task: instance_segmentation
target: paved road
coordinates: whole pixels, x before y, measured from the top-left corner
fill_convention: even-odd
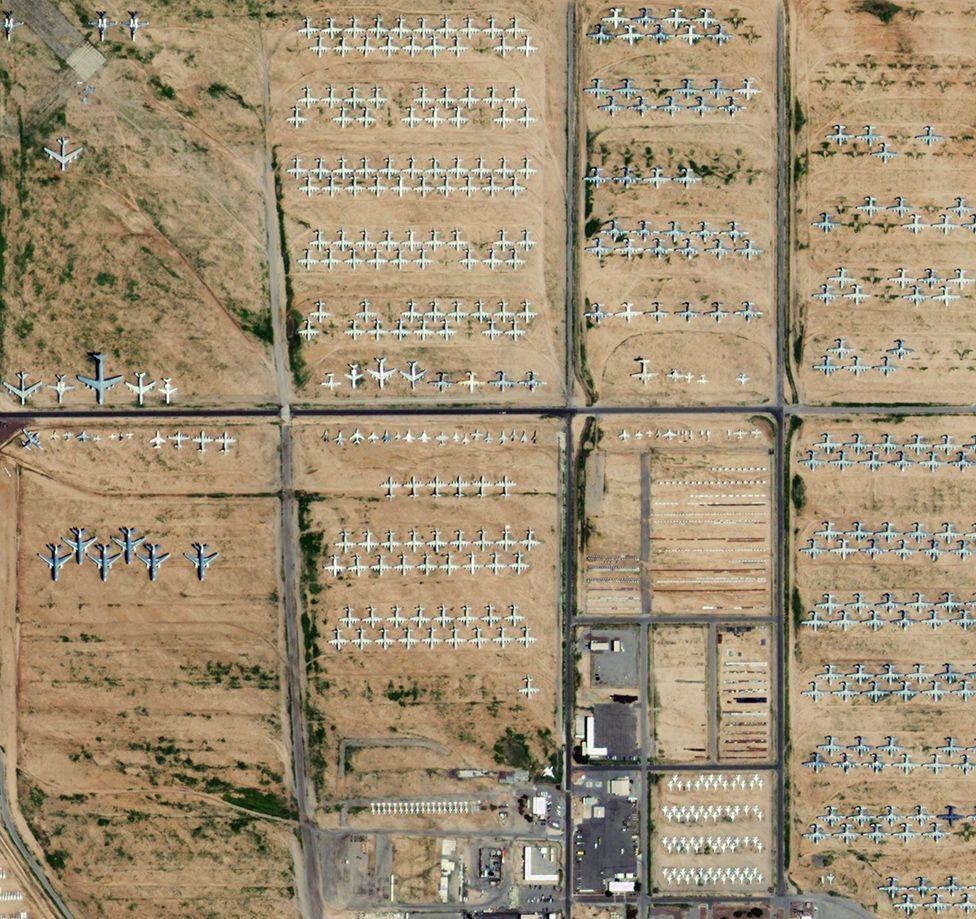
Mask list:
[[[264,82],[263,110],[266,142],[262,181],[265,205],[266,241],[273,334],[274,363],[281,420],[281,524],[280,528],[283,600],[286,647],[286,670],[294,789],[298,808],[303,867],[302,887],[309,916],[314,919],[324,914],[314,813],[315,808],[307,770],[307,738],[304,717],[303,694],[305,667],[300,609],[299,561],[296,556],[299,537],[295,495],[290,402],[291,376],[287,334],[287,302],[281,239],[277,208],[273,153],[269,143],[267,129],[271,119],[270,85],[267,50],[263,48]]]
[[[6,766],[4,754],[0,750],[0,816],[10,839],[17,849],[30,872],[37,881],[47,897],[50,905],[56,912],[66,919],[71,919],[72,914],[52,884],[43,868],[23,841],[12,814],[6,792]]]

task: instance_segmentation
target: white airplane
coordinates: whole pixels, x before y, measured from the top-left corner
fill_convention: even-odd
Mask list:
[[[915,139],[920,141],[927,147],[931,148],[935,144],[941,142],[944,138],[940,135],[935,133],[932,125],[926,125],[921,134],[915,135]]]
[[[148,21],[140,19],[139,14],[137,10],[128,10],[128,20],[124,23],[124,27],[128,30],[132,41],[135,41],[138,31],[142,28],[148,25]]]
[[[870,155],[881,159],[883,165],[887,165],[888,161],[899,155],[897,151],[891,150],[887,143],[882,143],[879,149]]]
[[[827,212],[820,212],[820,220],[811,224],[814,228],[819,230],[825,234],[829,233],[839,225],[836,222],[832,220]]]
[[[853,136],[852,134],[846,132],[844,124],[835,124],[833,127],[833,132],[826,136],[826,141],[840,145],[846,144]]]
[[[15,29],[21,27],[24,23],[15,19],[12,12],[8,10],[4,10],[2,24],[0,24],[6,39],[9,42]]]
[[[96,30],[99,37],[99,41],[104,41],[107,31],[119,23],[108,19],[106,11],[102,11],[96,11],[96,18],[87,24]]]
[[[154,583],[157,579],[159,570],[164,562],[170,557],[170,553],[160,553],[161,545],[150,543],[145,543],[146,555],[136,555],[137,559],[146,565],[150,580]]]
[[[150,381],[148,384],[144,382],[148,372],[138,370],[135,374],[136,383],[125,381],[126,387],[136,394],[137,403],[141,408],[144,404],[144,398],[147,393],[152,391],[156,385],[156,381]]]
[[[21,406],[25,405],[28,399],[45,385],[43,381],[39,380],[32,384],[27,385],[27,373],[23,371],[16,372],[17,380],[16,385],[5,381],[1,385],[13,396],[18,399]]]
[[[72,150],[68,150],[69,139],[67,135],[63,135],[58,138],[58,149],[55,150],[47,146],[43,147],[43,151],[46,155],[57,163],[61,172],[66,171],[69,165],[81,155],[84,149],[84,146],[79,146]]]

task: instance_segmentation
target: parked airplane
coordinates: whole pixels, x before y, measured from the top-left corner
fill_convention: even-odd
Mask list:
[[[0,25],[7,41],[9,42],[15,29],[25,24],[15,19],[12,12],[4,9],[2,25]]]
[[[140,19],[139,14],[137,10],[128,10],[128,20],[124,23],[124,27],[129,31],[130,39],[135,41],[138,30],[148,25],[148,21]]]
[[[216,551],[209,555],[206,554],[207,544],[193,543],[191,547],[194,550],[192,554],[184,552],[184,556],[196,567],[198,580],[203,581],[205,578],[205,571],[209,566],[220,554]]]
[[[109,29],[118,24],[114,21],[108,19],[106,11],[96,11],[96,18],[87,24],[96,30],[99,37],[99,41],[104,41],[106,35]]]
[[[48,555],[38,553],[38,557],[42,559],[49,567],[51,571],[52,580],[58,582],[61,567],[74,556],[72,552],[62,556],[58,554],[58,548],[56,544],[47,544]]]
[[[123,375],[118,375],[110,377],[105,377],[104,366],[105,354],[92,352],[90,355],[94,361],[96,368],[94,376],[76,375],[76,379],[85,386],[95,391],[98,405],[104,404],[104,394],[123,380]]]
[[[88,552],[88,558],[95,563],[99,570],[100,578],[103,582],[107,581],[110,569],[117,560],[122,557],[121,553],[117,553],[113,555],[108,554],[111,548],[110,544],[95,544],[94,548],[96,555],[92,555]]]
[[[58,163],[60,171],[65,172],[69,165],[81,155],[84,149],[84,146],[79,146],[72,150],[68,150],[69,139],[67,135],[63,135],[58,138],[58,149],[56,150],[46,146],[43,147],[43,152],[51,159]]]
[[[21,406],[25,405],[28,399],[35,393],[43,387],[43,381],[38,381],[32,384],[28,385],[26,381],[27,373],[19,370],[16,374],[18,380],[17,384],[8,383],[4,381],[2,385],[11,395],[18,399]]]
[[[161,545],[150,543],[146,543],[145,547],[146,551],[146,555],[141,555],[137,554],[136,558],[146,565],[149,575],[150,580],[154,582],[157,580],[158,571],[164,562],[170,557],[170,553],[160,553]]]

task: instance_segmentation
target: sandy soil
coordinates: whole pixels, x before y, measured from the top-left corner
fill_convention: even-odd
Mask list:
[[[565,232],[564,196],[566,4],[536,0],[526,6],[470,8],[478,25],[491,13],[505,26],[515,14],[537,51],[499,56],[482,37],[460,40],[469,50],[460,55],[315,56],[294,24],[274,38],[272,69],[273,136],[282,188],[291,298],[290,330],[298,400],[320,404],[521,402],[550,404],[561,401],[564,382]],[[387,262],[370,264],[375,246],[357,252],[364,262],[357,269],[346,264],[348,253],[335,248],[336,266],[304,263],[305,251],[318,228],[330,240],[341,226],[352,241],[365,230],[376,241],[387,228],[402,245],[376,250]],[[347,192],[351,177],[340,176],[334,196],[324,190],[329,176],[293,171],[296,156],[299,170],[315,168],[317,158],[334,171],[343,157],[351,168],[383,169],[387,158],[411,189],[419,187],[419,175],[403,174],[411,157],[431,191],[392,192],[396,173],[362,175],[357,182],[366,190],[377,180],[388,187],[380,194]],[[367,107],[378,118],[373,126],[335,124],[342,103],[299,103],[304,124],[288,123],[307,85],[313,98],[322,100],[331,85],[342,99],[354,88],[366,97],[378,86],[383,102]],[[501,231],[518,240],[526,229],[537,245],[519,255],[525,262],[519,268],[458,265],[467,250],[482,260]],[[483,193],[487,175],[473,175],[473,193],[434,191],[446,179],[456,190],[470,173],[443,175],[447,169],[475,170],[479,156],[500,187],[511,185],[512,176],[499,170],[521,168],[526,157],[532,173],[521,177],[522,193]],[[397,255],[413,260],[419,252],[405,245],[408,229],[425,241],[434,229],[446,243],[456,228],[467,245],[430,252],[432,264],[424,270],[412,264],[397,270],[388,262]],[[461,108],[467,124],[404,124],[409,116],[450,118],[458,106],[414,104],[423,86],[432,100],[447,89],[447,99],[458,99],[469,85],[477,101]],[[408,26],[427,9],[414,3],[394,8],[373,5],[356,10],[366,22],[378,14],[392,27],[397,14],[405,14]],[[379,357],[398,370],[382,388],[369,376],[354,388],[346,377],[350,364],[375,369]],[[522,100],[503,107],[513,120],[526,108],[533,123],[496,125],[501,106],[483,101],[496,90],[499,98]],[[512,380],[527,380],[531,371],[543,385],[502,389],[486,385],[501,370]],[[404,318],[404,336],[392,334],[411,300],[428,319]],[[411,386],[406,377],[412,360],[427,376]],[[456,384],[447,389],[433,386],[440,372]],[[472,389],[459,385],[472,371],[477,382]],[[457,301],[464,316],[444,319]],[[512,318],[525,301],[530,305],[524,318]],[[309,255],[322,260],[326,250],[311,248]],[[463,26],[460,13],[451,20],[454,29]],[[332,372],[337,388],[323,387]],[[305,337],[297,334],[302,327],[315,330]],[[359,106],[348,106],[353,117],[361,113]],[[318,316],[318,301],[329,316]]]
[[[970,90],[976,58],[971,5],[961,1],[906,7],[888,22],[839,1],[796,4],[792,31],[795,99],[796,250],[793,256],[790,349],[793,376],[802,399],[809,402],[885,403],[890,402],[972,402],[975,370],[966,315],[974,294],[971,286],[944,283],[960,267],[972,278],[972,232],[961,227],[972,215],[947,212],[959,196],[972,207],[976,178],[971,163],[974,105]],[[895,372],[835,370],[828,376],[814,368],[840,337],[850,352],[832,358],[833,365],[878,367],[899,338],[913,351],[899,360]],[[922,278],[929,267],[940,280],[899,286],[891,281],[902,268],[907,278]],[[839,122],[852,137],[842,144],[827,139]],[[899,155],[885,164],[876,155],[884,142]],[[813,226],[824,212],[836,226],[827,234]],[[870,195],[883,211],[872,214],[858,209]],[[928,145],[919,139],[928,124],[941,140]],[[834,280],[841,265],[851,280],[843,285]],[[858,141],[869,123],[878,139]],[[930,226],[945,220],[954,226],[942,231]],[[908,232],[915,215],[924,229]],[[816,299],[826,283],[831,300]],[[906,209],[895,211],[897,195],[905,199]],[[860,283],[861,302],[849,298]],[[912,301],[913,286],[927,299]],[[935,301],[945,286],[951,299]]]
[[[266,281],[264,207],[260,184],[263,149],[260,32],[255,21],[243,15],[224,16],[220,7],[207,19],[185,8],[154,11],[151,25],[134,44],[115,39],[100,46],[108,61],[92,80],[95,92],[83,103],[81,86],[69,92],[66,105],[36,126],[29,119],[41,89],[54,85],[55,59],[49,50],[21,30],[34,53],[17,55],[5,62],[12,88],[3,98],[7,119],[23,118],[29,127],[21,138],[2,140],[5,259],[5,317],[0,368],[8,381],[18,369],[52,384],[57,373],[90,372],[87,351],[105,351],[114,372],[146,371],[158,384],[146,404],[160,404],[161,378],[171,376],[179,405],[241,405],[269,402],[273,391]],[[63,133],[86,149],[63,174],[41,151]],[[64,405],[94,406],[94,394],[79,388],[64,396]],[[120,385],[108,394],[105,405],[134,404],[133,394]],[[45,388],[31,399],[31,405],[57,405],[55,392]]]
[[[96,424],[88,431],[102,440],[66,441],[57,422],[34,426],[44,447],[25,449],[17,437],[3,448],[3,490],[16,507],[16,604],[10,611],[17,632],[16,667],[16,733],[5,746],[18,765],[19,805],[71,903],[86,914],[107,916],[165,911],[174,915],[284,915],[293,911],[291,814],[293,810],[282,715],[277,568],[277,502],[267,496],[275,446],[274,428],[234,424],[236,443],[230,453],[174,451],[167,458],[147,444],[156,430],[136,421],[125,424],[133,439],[113,442],[107,435],[120,427]],[[81,524],[102,543],[128,525],[172,555],[152,583],[140,561],[117,560],[103,583],[94,564],[65,563],[56,582],[37,554]],[[183,554],[196,540],[221,553],[201,583]]]
[[[647,38],[631,45],[620,38],[601,44],[586,36],[608,12],[605,4],[585,3],[580,15],[580,218],[583,251],[578,254],[580,273],[581,382],[588,395],[613,403],[697,404],[709,401],[759,403],[771,397],[776,330],[773,290],[775,78],[775,5],[752,3],[720,5],[711,10],[733,37],[724,47],[707,40],[691,46],[674,38],[660,47]],[[762,253],[751,261],[730,254],[720,261],[702,252],[692,260],[673,254],[659,260],[647,252],[631,261],[620,253],[601,258],[588,251],[609,220],[632,231],[641,218],[656,230],[645,243],[630,235],[638,245],[653,246],[655,237],[675,249],[702,220],[718,231],[734,219]],[[611,89],[630,77],[647,104],[664,104],[667,95],[692,106],[698,93],[684,100],[670,92],[690,77],[702,92],[717,77],[728,87],[738,87],[746,76],[759,91],[733,119],[721,112],[707,114],[621,111],[611,116],[597,107],[607,100],[583,91],[595,78]],[[703,178],[697,184],[622,185],[618,179],[625,168],[644,178],[657,168],[670,178],[690,167]],[[590,168],[599,166],[610,181],[600,185],[582,182]],[[659,234],[673,220],[686,230],[673,242]],[[748,319],[732,314],[748,300],[762,316]],[[717,300],[730,315],[707,317]],[[715,241],[691,239],[700,251]],[[696,313],[678,317],[686,301]],[[727,92],[705,100],[725,104]],[[667,315],[651,315],[657,302]],[[623,10],[625,15],[638,15],[637,7]],[[629,104],[616,93],[617,104]]]
[[[911,813],[917,804],[936,814],[968,796],[968,779],[955,767],[937,775],[922,767],[906,775],[890,766],[877,773],[861,767],[848,774],[832,767],[818,774],[801,765],[830,734],[841,747],[857,744],[855,733],[874,748],[893,737],[917,762],[927,762],[949,735],[962,744],[972,743],[970,702],[954,694],[937,699],[921,695],[907,701],[891,696],[876,703],[863,696],[846,701],[830,693],[842,687],[817,678],[828,663],[844,675],[857,670],[880,671],[890,665],[903,674],[921,663],[929,673],[938,673],[947,662],[966,674],[975,650],[971,633],[948,621],[962,614],[935,606],[948,590],[962,602],[971,598],[976,587],[972,562],[950,555],[932,561],[918,553],[903,560],[889,552],[873,561],[862,553],[845,561],[832,553],[813,558],[799,551],[830,520],[836,529],[849,530],[859,520],[864,528],[881,529],[885,520],[898,530],[909,530],[916,521],[929,530],[940,530],[944,521],[961,523],[963,534],[970,528],[966,514],[975,493],[971,470],[948,465],[932,470],[916,465],[901,472],[895,464],[879,468],[800,465],[816,443],[835,441],[840,445],[828,458],[865,459],[872,446],[859,453],[851,446],[859,438],[868,444],[942,441],[943,434],[959,445],[969,441],[972,427],[963,417],[883,418],[860,415],[844,423],[814,419],[797,428],[791,437],[792,503],[791,536],[792,556],[790,694],[791,776],[790,874],[803,889],[828,889],[856,899],[881,915],[895,915],[888,898],[876,889],[891,875],[908,884],[917,876],[966,876],[973,856],[971,824],[939,825],[953,837],[940,842],[921,835],[909,844],[892,838],[877,844],[868,839],[813,841],[802,836],[829,804],[845,814],[858,805],[876,813],[889,804],[899,813]],[[873,615],[877,624],[816,629],[800,624],[816,611],[824,620],[841,617],[841,604],[858,623]],[[891,620],[924,618],[932,612],[946,621],[937,628],[917,623],[904,630]],[[917,610],[907,605],[917,591],[929,600]],[[849,680],[851,690],[870,690],[872,683]],[[816,683],[825,695],[816,700],[804,692]],[[822,606],[829,592],[838,607],[828,614]],[[925,820],[915,830],[926,832],[935,820]],[[890,610],[881,603],[886,593],[895,601]],[[856,593],[860,593],[865,607],[856,612]],[[904,821],[898,821],[886,831],[897,832]],[[917,686],[920,691],[930,687],[930,679]],[[857,830],[870,833],[870,822]],[[880,454],[895,460],[899,453]]]
[[[337,425],[303,424],[297,429],[296,448],[303,540],[313,770],[323,807],[346,798],[391,798],[473,793],[485,782],[457,782],[451,770],[526,768],[539,774],[556,747],[559,649],[557,492],[561,449],[559,426],[539,419],[519,418],[515,444],[508,440],[513,425],[447,422],[429,418],[366,418]],[[448,497],[449,488],[436,500],[429,486],[422,486],[415,501],[400,487],[386,500],[384,481],[475,479],[498,480],[504,473],[515,482],[508,500],[495,489],[480,501],[469,487],[464,498]],[[455,541],[458,528],[469,543],[483,527],[487,537],[502,540],[506,523],[513,539],[524,539],[529,528],[537,546],[410,548],[405,545],[413,528],[423,541]],[[500,564],[516,564],[519,551],[528,570],[465,570],[471,552],[478,564],[488,564],[496,550]],[[343,530],[352,542],[386,540],[389,529],[400,546],[344,547]],[[457,566],[457,571],[420,571],[425,552],[431,564]],[[356,554],[365,564],[385,567],[354,574]],[[391,442],[354,441],[386,431]],[[370,604],[376,609],[377,622],[366,623]],[[401,557],[414,568],[397,573]],[[480,649],[472,642],[479,632],[486,641]],[[513,641],[494,642],[502,630]],[[332,571],[333,556],[346,570]],[[533,694],[522,695],[529,676]],[[398,604],[403,622],[392,622]],[[436,439],[441,431],[449,438],[442,446]],[[512,603],[522,619],[510,619]],[[454,651],[448,642],[466,638]],[[393,642],[383,651],[383,634]],[[353,618],[344,623],[347,604]],[[365,638],[362,650],[353,641]],[[390,756],[394,745],[402,755]]]

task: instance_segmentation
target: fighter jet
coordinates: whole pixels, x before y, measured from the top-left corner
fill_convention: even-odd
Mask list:
[[[106,35],[109,29],[118,24],[108,18],[106,11],[96,11],[96,18],[87,24],[96,30],[99,37],[99,41],[104,41]]]
[[[4,10],[2,24],[0,24],[0,28],[3,32],[6,39],[9,42],[15,29],[21,27],[24,23],[15,19],[12,12],[8,10]]]

